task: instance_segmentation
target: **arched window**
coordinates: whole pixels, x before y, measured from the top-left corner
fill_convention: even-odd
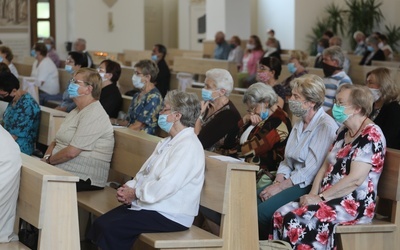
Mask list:
[[[31,11],[31,45],[35,44],[38,40],[52,36],[55,40],[55,11],[54,0],[31,0],[31,7],[30,5]]]

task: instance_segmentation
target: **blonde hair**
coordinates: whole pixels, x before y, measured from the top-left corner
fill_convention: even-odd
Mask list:
[[[374,75],[376,79],[376,83],[379,84],[379,89],[381,93],[381,97],[384,103],[388,103],[392,101],[400,101],[400,90],[398,84],[396,84],[391,76],[390,71],[389,69],[382,67],[373,70],[367,73],[367,78],[370,74]]]
[[[75,75],[82,74],[84,78],[83,80],[85,83],[86,84],[92,86],[92,97],[97,100],[101,99],[100,98],[102,87],[102,79],[97,70],[89,68],[80,68],[75,74]]]
[[[373,101],[373,97],[371,92],[368,87],[362,85],[344,84],[338,88],[337,93],[337,94],[340,93],[343,89],[347,89],[351,90],[350,95],[348,99],[351,104],[356,107],[361,108],[360,114],[362,115],[369,116],[369,115],[372,111]]]
[[[308,54],[305,52],[301,50],[293,50],[291,51],[290,52],[290,58],[293,58],[298,60],[300,64],[304,67],[307,67],[309,63],[308,60]]]
[[[322,78],[316,75],[311,74],[307,74],[297,78],[296,78],[290,82],[290,83],[292,90],[295,90],[302,94],[308,102],[309,101],[315,103],[314,109],[315,111],[319,109],[322,105],[324,103],[325,97],[325,86]]]

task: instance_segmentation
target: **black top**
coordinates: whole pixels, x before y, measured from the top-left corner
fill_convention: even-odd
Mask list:
[[[386,143],[388,148],[400,149],[400,105],[396,100],[387,104],[383,105],[374,121],[374,123],[378,125],[381,129],[386,139]],[[375,113],[373,111],[372,115]]]
[[[314,68],[322,68],[323,61],[322,59],[322,55],[320,55],[316,57],[315,60],[314,64]]]
[[[367,50],[364,55],[362,59],[359,64],[360,65],[371,65],[372,60],[377,61],[385,61],[386,59],[384,53],[380,48],[373,56],[369,61],[366,61],[371,52]]]
[[[89,52],[86,51],[82,53],[86,56],[87,63],[87,67],[89,68],[93,68],[94,70],[95,66],[93,62],[93,60]]]
[[[100,102],[103,107],[110,118],[116,118],[118,117],[118,113],[121,109],[122,103],[122,98],[121,93],[120,93],[118,88],[115,83],[112,83],[102,89],[100,97]]]
[[[157,88],[160,92],[163,98],[164,98],[167,92],[170,88],[170,76],[171,76],[169,67],[168,66],[164,59],[162,59],[157,63],[158,69],[159,67],[159,72],[156,79],[156,86]]]

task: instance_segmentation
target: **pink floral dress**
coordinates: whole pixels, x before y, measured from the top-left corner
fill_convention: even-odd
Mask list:
[[[380,128],[374,124],[369,124],[362,131],[360,135],[351,143],[345,145],[344,138],[347,129],[342,130],[338,135],[328,156],[329,165],[320,185],[320,193],[329,189],[339,181],[350,173],[350,166],[353,161],[368,163],[373,166],[364,182],[352,192],[343,197],[324,202],[320,202],[319,204],[300,207],[298,202],[292,202],[285,205],[279,209],[274,213],[273,234],[269,238],[282,239],[290,243],[294,249],[335,249],[334,233],[336,225],[347,225],[369,223],[372,219],[374,214],[378,183],[383,167],[386,148],[386,141]]]

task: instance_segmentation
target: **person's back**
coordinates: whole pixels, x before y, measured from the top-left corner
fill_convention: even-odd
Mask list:
[[[17,240],[17,236],[13,234],[14,223],[15,221],[16,207],[18,195],[20,179],[21,157],[18,145],[8,132],[0,125],[0,160],[0,200],[2,201],[0,204],[0,243],[9,242],[12,240]]]

